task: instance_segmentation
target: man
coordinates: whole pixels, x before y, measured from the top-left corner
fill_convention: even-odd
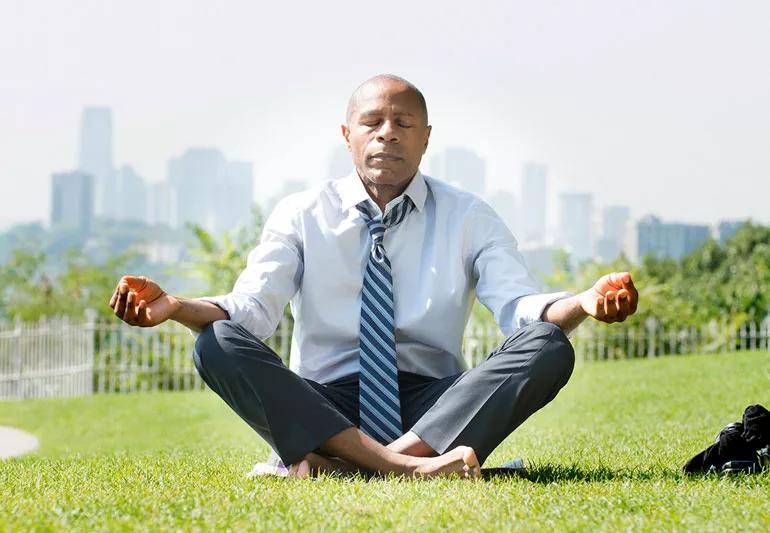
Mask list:
[[[636,310],[638,296],[629,273],[609,273],[582,294],[540,294],[516,249],[516,241],[496,214],[479,198],[421,174],[418,168],[431,134],[424,97],[414,85],[397,76],[379,75],[365,82],[351,96],[342,133],[356,169],[350,176],[284,199],[266,222],[260,243],[249,255],[248,264],[229,295],[192,300],[171,296],[146,277],[122,277],[109,303],[118,317],[135,326],[153,326],[171,318],[200,333],[193,356],[202,379],[269,443],[294,475],[305,476],[318,471],[359,470],[420,476],[455,474],[471,478],[480,476],[480,466],[499,443],[534,412],[550,401],[570,378],[575,353],[565,335],[588,316],[607,322],[622,321]],[[491,310],[508,339],[479,366],[464,372],[460,355],[462,334],[475,296]],[[295,320],[290,371],[260,339],[271,336],[289,300]]]

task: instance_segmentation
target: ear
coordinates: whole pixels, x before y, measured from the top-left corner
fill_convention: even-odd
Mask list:
[[[349,140],[350,130],[346,124],[341,124],[341,132],[343,137],[345,141],[345,143],[349,151],[351,149]]]
[[[425,153],[429,144],[429,138],[432,130],[432,126],[428,125],[426,128],[424,143],[423,154]]]

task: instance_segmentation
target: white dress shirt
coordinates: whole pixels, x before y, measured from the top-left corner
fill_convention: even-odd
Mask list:
[[[384,247],[392,265],[396,346],[399,370],[442,378],[466,369],[460,350],[463,333],[475,296],[491,311],[504,334],[509,335],[518,328],[539,319],[546,306],[570,293],[541,294],[537,283],[526,268],[510,230],[489,206],[476,196],[417,172],[405,191],[415,206],[400,224],[385,231]],[[249,253],[247,265],[229,295],[201,298],[216,304],[258,338],[271,337],[280,320],[287,301],[295,319],[290,356],[290,368],[301,376],[324,383],[359,371],[359,330],[362,282],[371,244],[368,229],[355,204],[368,200],[375,213],[380,213],[355,171],[347,177],[326,182],[310,190],[288,196],[279,203],[266,221],[260,243]],[[400,196],[387,204],[385,212],[402,200]]]

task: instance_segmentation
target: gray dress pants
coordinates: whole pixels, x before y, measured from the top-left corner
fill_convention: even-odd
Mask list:
[[[574,366],[574,352],[570,342],[559,327],[549,323],[536,322],[518,330],[476,367],[465,372],[439,379],[399,371],[399,381],[403,428],[416,434],[439,454],[461,445],[471,446],[482,464],[495,448],[532,414],[552,400],[569,379]],[[348,428],[358,426],[358,375],[352,375],[324,384],[300,377],[287,368],[272,350],[236,322],[225,320],[214,322],[202,331],[197,340],[193,356],[196,368],[207,385],[215,392],[272,447],[286,465],[296,463],[332,436]]]

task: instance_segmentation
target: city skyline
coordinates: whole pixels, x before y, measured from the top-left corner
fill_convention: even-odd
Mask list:
[[[770,155],[765,147],[770,121],[770,72],[762,68],[770,48],[770,34],[763,30],[770,4],[748,1],[739,11],[719,3],[690,1],[648,6],[604,1],[554,6],[528,3],[483,3],[469,11],[451,3],[393,3],[387,11],[363,4],[354,12],[309,3],[298,6],[272,6],[268,13],[255,5],[235,2],[213,18],[208,8],[172,0],[162,5],[139,1],[130,5],[106,2],[22,4],[0,17],[0,49],[15,51],[0,57],[0,145],[4,148],[0,173],[5,193],[0,200],[0,219],[30,220],[47,218],[49,172],[77,168],[77,140],[67,136],[75,129],[82,106],[110,106],[116,119],[114,166],[130,165],[150,182],[162,181],[168,157],[193,146],[218,147],[234,159],[254,161],[256,199],[273,196],[289,180],[319,181],[327,167],[330,153],[342,144],[339,128],[348,95],[358,83],[377,72],[394,72],[411,80],[425,93],[434,130],[426,161],[435,153],[455,146],[470,149],[486,161],[488,190],[519,190],[515,183],[523,162],[536,161],[548,165],[552,192],[593,192],[597,205],[629,204],[635,219],[652,212],[667,220],[714,224],[720,219],[749,218],[769,223]],[[372,55],[348,35],[371,19],[415,38],[395,42]],[[302,38],[286,40],[287,29]]]
[[[117,193],[117,183],[105,187],[107,178],[114,179],[115,175],[105,173],[110,164],[119,181],[122,171],[141,176],[148,187],[161,185],[168,180],[167,166],[172,156],[166,158],[163,172],[149,179],[145,173],[135,170],[142,165],[133,161],[122,161],[116,163],[112,153],[119,151],[114,131],[98,141],[110,150],[109,158],[102,161],[89,156],[84,146],[97,139],[96,135],[88,130],[105,131],[104,123],[110,123],[109,127],[120,130],[114,126],[115,118],[103,116],[112,112],[112,107],[102,105],[98,106],[86,106],[80,110],[80,130],[74,138],[79,140],[75,150],[75,165],[60,168],[58,172],[75,172],[86,169],[94,178],[94,215],[99,216],[120,208],[114,200],[109,200],[111,194]],[[352,163],[343,144],[330,147],[319,166],[319,171],[309,178],[297,177],[287,177],[283,180],[272,180],[263,194],[259,187],[254,187],[253,202],[263,207],[271,205],[271,199],[285,189],[284,183],[292,190],[297,190],[290,183],[303,182],[310,186],[330,178],[341,177],[343,169],[352,170]],[[515,218],[519,221],[531,219],[532,209],[522,202],[530,172],[542,168],[551,175],[551,168],[546,161],[523,160],[520,169],[507,179],[507,185],[500,186],[498,181],[485,170],[483,182],[466,183],[464,188],[484,198],[496,191],[514,195],[518,203],[517,207],[520,211]],[[467,147],[452,145],[443,148],[431,147],[422,159],[420,167],[423,172],[455,184],[460,184],[459,172],[440,160],[448,153],[464,152],[478,159],[478,166],[495,168],[482,155]],[[663,218],[674,223],[716,225],[725,220],[742,220],[751,219],[761,223],[770,223],[770,208],[765,217],[748,215],[738,216],[725,216],[715,215],[708,219],[693,219],[682,212],[679,218],[668,217],[662,210],[643,211],[639,206],[628,205],[632,219],[639,220],[650,215]],[[599,198],[598,192],[577,186],[558,189],[558,184],[551,184],[546,192],[547,203],[558,204],[560,195],[589,194]],[[51,207],[49,203],[40,217],[13,218],[0,216],[0,232],[14,224],[49,220]],[[552,233],[560,225],[556,213],[552,212],[545,221],[545,234]],[[211,147],[199,144],[183,148],[182,152],[192,149],[204,149],[227,150],[222,147]],[[258,162],[255,162],[254,179],[258,180]],[[542,205],[539,198],[537,204]]]
[[[454,185],[464,188],[490,202],[515,233],[520,242],[538,245],[554,242],[563,245],[568,239],[557,236],[563,225],[558,210],[543,209],[547,204],[558,205],[563,197],[597,196],[593,191],[562,191],[546,185],[549,167],[542,162],[525,161],[513,181],[512,187],[492,190],[488,184],[487,161],[477,153],[464,147],[451,146],[423,157],[421,168],[424,173],[439,177]],[[58,173],[70,173],[85,172],[93,177],[93,216],[118,219],[169,223],[177,227],[181,222],[167,212],[168,206],[158,207],[158,200],[169,193],[166,189],[169,181],[173,181],[171,166],[189,152],[220,152],[216,157],[222,158],[220,147],[187,147],[181,156],[167,158],[165,172],[159,180],[152,181],[137,173],[131,161],[116,167],[112,156],[117,146],[114,140],[112,109],[105,106],[87,106],[81,110],[80,128],[78,132],[78,164],[70,169],[58,169]],[[326,171],[321,171],[317,180],[290,179],[280,182],[280,189],[273,189],[273,196],[261,195],[254,186],[252,202],[267,210],[283,195],[301,190],[326,179],[342,176],[353,168],[345,146],[338,146],[328,151]],[[116,193],[137,191],[137,181],[148,189],[146,212],[142,217],[125,213],[125,205],[114,200]],[[595,227],[589,240],[598,242],[607,230],[599,211],[617,206],[597,206]],[[16,223],[47,221],[51,219],[53,204],[49,204],[47,213],[43,218],[11,221],[0,218],[0,232]],[[660,212],[647,212],[640,216],[631,216],[631,206],[620,206],[624,211],[623,219],[638,221],[650,216],[661,218]],[[746,220],[752,217],[718,218],[704,223],[715,228],[721,223]],[[201,181],[198,195],[201,202],[212,197]],[[229,225],[217,228],[203,220],[181,217],[188,221],[196,221],[214,229],[227,229]],[[699,224],[679,219],[666,219],[666,223]],[[233,161],[232,164],[248,164],[247,174],[253,174],[251,167],[253,163]],[[231,194],[240,201],[245,199],[234,189]],[[502,198],[513,200],[512,205],[502,205]],[[220,206],[228,200],[223,197],[216,202]],[[189,201],[197,196],[193,189]],[[494,195],[502,195],[496,202]],[[49,194],[52,203],[55,196]]]
[[[114,168],[113,120],[110,108],[89,108],[81,112],[79,169],[73,172],[53,172],[51,179],[51,199],[50,222],[53,230],[73,229],[87,236],[94,227],[93,220],[109,222],[129,221],[155,227],[160,225],[176,231],[195,223],[215,235],[243,225],[251,218],[254,182],[252,162],[229,160],[218,148],[189,148],[168,160],[165,181],[147,184],[129,164]],[[546,276],[553,270],[554,251],[560,249],[567,252],[573,266],[587,260],[613,261],[622,253],[634,262],[649,254],[679,259],[692,252],[711,236],[723,242],[738,230],[745,221],[723,220],[712,226],[664,221],[652,214],[634,221],[627,205],[595,206],[593,192],[558,192],[555,210],[549,199],[549,171],[542,163],[526,162],[521,169],[519,197],[506,190],[488,191],[486,161],[470,149],[453,147],[431,155],[429,168],[432,175],[444,175],[447,182],[479,196],[491,205],[516,237],[525,261]],[[265,215],[269,215],[277,201],[289,194],[307,189],[309,184],[301,180],[284,181],[279,193],[260,203]],[[181,244],[158,243],[148,234],[146,247],[152,257],[182,255]],[[351,170],[342,152],[335,149],[329,156],[327,176],[343,176]],[[555,217],[556,225],[551,226],[546,222]]]

